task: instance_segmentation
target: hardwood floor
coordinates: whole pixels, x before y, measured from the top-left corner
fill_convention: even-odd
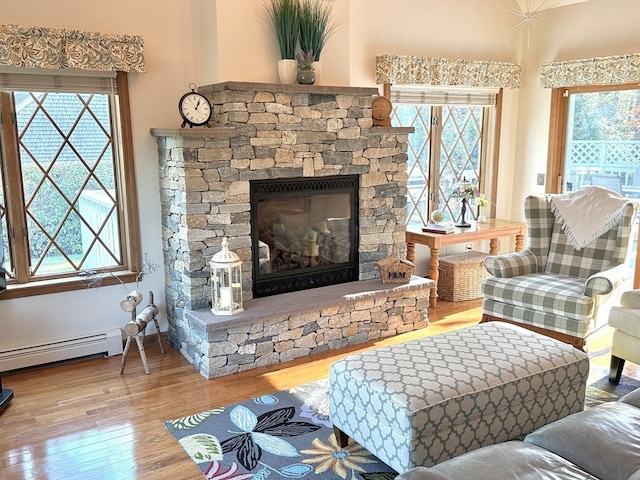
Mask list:
[[[477,323],[480,318],[480,301],[473,301],[453,303],[440,300],[437,307],[429,310],[430,326],[426,329],[339,350],[213,380],[206,380],[177,352],[164,341],[166,353],[161,355],[155,337],[147,337],[146,348],[151,374],[145,375],[137,350],[133,348],[128,357],[125,375],[119,375],[121,357],[93,359],[3,375],[3,385],[14,390],[15,398],[0,416],[0,478],[5,480],[30,479],[66,480],[161,479],[179,480],[203,478],[198,469],[164,427],[163,421],[286,388],[325,377],[332,362],[355,351],[431,335]],[[627,364],[624,373],[640,379],[640,368]],[[610,357],[605,354],[597,358],[598,369],[605,371]]]

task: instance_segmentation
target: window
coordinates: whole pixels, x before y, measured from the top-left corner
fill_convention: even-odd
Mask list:
[[[408,163],[407,228],[420,228],[430,221],[430,215],[435,210],[443,210],[446,222],[458,222],[461,218],[461,200],[451,196],[454,185],[464,180],[468,181],[480,192],[485,194],[488,199],[492,198],[494,173],[497,167],[492,151],[497,129],[500,92],[476,90],[467,92],[446,91],[442,92],[424,90],[417,87],[394,87],[390,90],[393,105],[392,122],[395,126],[414,127],[414,133],[409,136]],[[471,213],[475,219],[477,212],[474,206]]]
[[[595,184],[604,186],[630,198],[640,198],[640,90],[637,84],[628,85],[589,86],[554,89],[552,93],[551,118],[547,192],[558,193],[576,190],[585,185]],[[640,269],[636,263],[638,230],[637,225],[634,237],[635,246],[628,264],[635,269],[634,287],[640,286]]]
[[[556,123],[551,133],[550,145],[555,146],[550,151],[550,178],[557,180],[548,187],[558,193],[575,190],[585,185],[594,184],[605,186],[626,196],[640,199],[640,90],[637,85],[622,86],[605,86],[562,88],[554,90],[552,110],[557,117],[564,120]]]
[[[140,253],[128,104],[127,75],[120,72],[112,77],[92,76],[88,77],[11,74],[0,74],[0,114],[3,122],[0,137],[0,218],[4,226],[1,242],[5,249],[5,268],[8,279],[8,296],[23,296],[86,287],[97,274],[107,284],[115,282],[108,273],[117,273],[119,280],[128,281],[140,266]]]

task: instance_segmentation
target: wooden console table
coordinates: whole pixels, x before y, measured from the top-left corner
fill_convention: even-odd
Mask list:
[[[420,230],[406,230],[407,256],[408,261],[415,261],[415,243],[428,246],[431,254],[430,271],[430,278],[437,283],[439,275],[439,251],[441,246],[448,245],[474,242],[480,240],[490,239],[490,247],[489,254],[494,255],[498,253],[498,237],[516,235],[515,251],[519,253],[524,247],[524,239],[526,228],[526,223],[497,219],[491,219],[484,223],[475,223],[469,228],[456,228],[453,234],[443,234],[424,232]],[[435,307],[437,302],[437,289],[431,289],[430,298],[430,307]]]

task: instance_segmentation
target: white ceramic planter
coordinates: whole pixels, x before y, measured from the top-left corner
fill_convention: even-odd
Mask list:
[[[297,61],[293,59],[282,59],[278,61],[278,71],[280,83],[285,84],[295,84],[297,76]]]

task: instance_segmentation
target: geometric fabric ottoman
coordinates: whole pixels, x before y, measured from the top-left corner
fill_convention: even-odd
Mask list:
[[[480,447],[509,440],[528,433],[546,424],[583,409],[589,366],[587,354],[563,342],[502,322],[490,322],[442,334],[351,355],[330,365],[330,417],[340,441],[346,441],[345,433],[400,474],[416,466],[430,466]]]

